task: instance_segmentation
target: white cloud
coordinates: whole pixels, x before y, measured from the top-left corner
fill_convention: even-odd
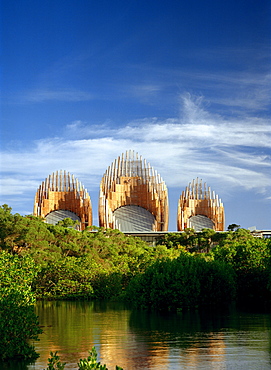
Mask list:
[[[207,112],[201,105],[201,99],[193,101],[190,96],[183,96],[183,110],[181,119],[169,119],[162,121],[153,118],[149,121],[144,120],[141,125],[138,121],[132,122],[128,125],[119,129],[118,135],[130,139],[149,142],[158,141],[166,143],[169,141],[173,143],[178,142],[187,147],[227,147],[238,146],[261,147],[271,147],[270,133],[271,133],[270,127],[271,121],[266,119],[254,117],[234,118],[224,118],[218,115],[213,115]]]
[[[271,180],[270,167],[271,125],[268,119],[247,116],[243,118],[226,119],[218,115],[214,115],[207,111],[204,107],[202,98],[194,99],[186,94],[183,98],[182,117],[162,120],[154,118],[131,122],[125,126],[111,129],[110,125],[92,126],[79,120],[69,124],[65,134],[69,133],[70,137],[51,138],[34,142],[32,148],[4,151],[1,154],[2,163],[1,200],[4,204],[10,196],[22,195],[27,198],[33,197],[38,186],[53,171],[64,169],[75,175],[85,186],[90,192],[98,189],[101,178],[107,168],[116,157],[127,150],[131,149],[140,153],[161,175],[169,187],[182,189],[194,178],[199,177],[214,189],[228,189],[222,191],[228,192],[232,189],[254,190],[263,194],[268,198]],[[73,133],[79,130],[85,138],[77,138]]]
[[[16,195],[23,194],[29,190],[34,188],[37,187],[38,182],[36,181],[38,180],[30,180],[22,176],[18,175],[13,175],[15,176],[8,176],[1,179],[0,184],[0,192],[2,195]]]

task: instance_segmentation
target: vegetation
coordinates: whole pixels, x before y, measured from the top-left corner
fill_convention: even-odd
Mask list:
[[[209,261],[199,257],[195,257],[187,253],[183,253],[177,258],[173,260],[166,259],[155,263],[146,269],[146,271],[132,280],[127,290],[127,298],[138,307],[147,308],[149,307],[160,310],[179,310],[185,308],[193,308],[201,306],[214,305],[224,305],[231,302],[235,296],[235,276],[233,268],[223,262]]]
[[[238,229],[234,232],[229,232],[226,236],[210,253],[214,260],[219,261],[224,261],[233,267],[236,273],[237,291],[237,296],[238,302],[244,304],[265,303],[270,301],[271,297],[271,287],[270,283],[271,273],[270,259],[271,253],[271,245],[270,241],[253,237],[248,230]]]
[[[41,330],[38,324],[37,318],[34,312],[34,305],[35,301],[34,294],[31,290],[31,285],[37,271],[34,261],[29,257],[22,257],[4,252],[0,253],[0,317],[0,359],[18,357],[26,359],[32,359],[37,357],[33,347],[29,342],[31,340],[37,340]]]
[[[214,230],[205,228],[200,232],[196,232],[194,229],[188,228],[182,233],[171,233],[167,234],[159,240],[159,243],[168,247],[169,248],[173,248],[178,249],[183,247],[188,251],[192,253],[195,252],[199,253],[204,252],[206,253],[210,251],[210,249],[227,235],[227,233],[216,233]]]
[[[240,225],[234,224],[230,224],[228,227],[228,231],[234,231],[240,228]]]
[[[101,364],[97,359],[97,352],[95,347],[94,346],[90,352],[89,351],[89,356],[85,359],[80,359],[78,365],[78,370],[108,370],[106,366],[107,365],[101,365]],[[48,366],[46,370],[64,370],[65,368],[66,363],[61,362],[59,357],[55,351],[55,353],[51,352],[50,355],[51,356],[48,360]],[[116,365],[116,370],[123,370],[122,368]]]
[[[96,228],[95,233],[88,230],[80,232],[74,229],[74,221],[64,220],[57,225],[48,225],[37,217],[14,214],[6,204],[0,208],[0,327],[1,333],[0,344],[1,358],[19,356],[27,358],[35,355],[33,348],[28,344],[29,340],[36,339],[40,331],[37,320],[33,310],[35,299],[127,299],[138,307],[153,308],[161,310],[176,310],[228,303],[235,298],[240,303],[263,302],[271,302],[271,244],[268,240],[254,238],[248,230],[241,229],[234,223],[227,232],[217,233],[209,229],[204,229],[198,234],[192,229],[186,229],[184,233],[169,233],[155,247],[149,246],[139,238],[126,236],[119,231]]]
[[[149,247],[141,239],[127,236],[116,230],[107,230],[99,228],[92,234],[87,230],[79,232],[70,227],[48,225],[38,218],[31,216],[21,216],[17,214],[12,214],[10,208],[5,205],[0,208],[0,250],[21,256],[30,256],[39,268],[32,285],[37,298],[54,299],[90,299],[95,298],[106,299],[121,295],[131,278],[137,274],[143,272],[147,266],[162,256],[172,258],[178,255],[178,251],[169,249],[165,246]]]

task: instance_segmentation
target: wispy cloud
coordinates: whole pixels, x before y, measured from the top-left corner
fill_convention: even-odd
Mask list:
[[[22,103],[38,103],[52,101],[64,101],[69,102],[88,101],[97,99],[110,100],[126,100],[131,99],[142,104],[169,107],[177,92],[190,91],[201,92],[209,103],[216,107],[217,111],[222,114],[264,111],[270,110],[271,85],[270,62],[270,49],[255,47],[241,49],[231,48],[187,50],[182,57],[186,59],[186,64],[171,66],[146,63],[131,64],[119,60],[115,61],[111,60],[110,68],[114,71],[112,75],[104,75],[104,70],[100,68],[100,64],[91,53],[73,54],[52,64],[42,73],[36,77],[35,87],[22,92],[16,101]],[[79,89],[73,86],[78,86],[78,80],[74,79],[75,74],[80,81],[85,81],[87,75],[88,84],[84,85]],[[190,64],[188,60],[194,61],[196,57],[203,62],[199,65]],[[118,79],[113,78],[115,71],[122,71],[122,78]],[[99,93],[97,96],[97,81],[99,81]]]
[[[211,104],[216,104],[220,106],[218,111],[225,113],[231,111],[240,114],[243,110],[253,112],[258,110],[265,111],[270,109],[271,91],[270,54],[270,48],[261,48],[258,46],[254,47],[241,49],[232,48],[210,49],[197,49],[190,55],[188,50],[182,57],[186,59],[187,63],[179,67],[169,68],[166,66],[160,67],[147,65],[143,64],[130,66],[130,75],[139,78],[136,86],[137,90],[127,89],[127,93],[133,94],[136,91],[144,93],[144,86],[155,86],[156,97],[160,104],[163,100],[162,95],[167,105],[172,97],[172,91],[194,91],[201,92]],[[202,62],[194,66],[195,57]],[[137,76],[145,76],[142,80]],[[131,81],[128,81],[131,87]],[[190,58],[192,63],[189,63]]]
[[[217,75],[208,76],[209,80],[213,83],[215,90],[219,90],[220,93],[213,97],[212,102],[220,104],[228,108],[232,107],[243,109],[251,111],[258,111],[256,110],[264,111],[270,109],[271,95],[271,73],[256,73],[250,74],[242,72],[243,73],[227,74],[227,76]]]
[[[41,89],[35,89],[27,92],[21,93],[19,101],[22,102],[35,103],[39,103],[47,101],[56,101],[75,102],[93,100],[95,96],[87,92],[70,88],[50,89],[43,88]]]

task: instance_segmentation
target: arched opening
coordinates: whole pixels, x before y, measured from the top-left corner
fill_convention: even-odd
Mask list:
[[[192,228],[196,231],[200,231],[204,228],[214,229],[214,222],[206,216],[202,215],[197,215],[190,217],[188,220],[188,228]]]
[[[64,220],[62,219],[69,218],[73,220],[73,221],[77,221],[80,223],[81,221],[79,217],[79,216],[72,212],[67,210],[63,210],[59,209],[51,212],[45,216],[46,223],[53,224],[51,225],[56,225],[58,222]]]
[[[146,209],[139,206],[133,205],[128,205],[120,207],[113,212],[115,228],[116,228],[123,232],[135,231],[136,232],[153,231],[155,226],[155,217]]]

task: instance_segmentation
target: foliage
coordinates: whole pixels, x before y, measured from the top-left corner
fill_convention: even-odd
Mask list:
[[[201,232],[197,232],[193,229],[189,228],[185,228],[184,232],[176,233],[170,233],[160,238],[159,243],[168,247],[169,248],[181,249],[184,248],[190,252],[208,252],[214,245],[218,243],[220,239],[224,237],[226,233],[217,233],[212,229],[204,228]]]
[[[98,363],[97,356],[97,352],[94,346],[90,352],[89,353],[89,357],[88,355],[87,359],[80,359],[79,364],[78,362],[79,370],[89,370],[93,369],[102,370],[108,370],[106,366],[107,365],[101,365],[99,361]],[[117,366],[116,365],[116,370],[123,370],[121,367]]]
[[[204,229],[200,232],[195,233],[193,229],[187,229],[182,233],[169,234],[161,242],[168,247],[178,249],[182,246],[188,251],[195,253],[199,253],[205,252],[205,259],[223,261],[232,266],[236,272],[237,292],[238,301],[244,302],[248,300],[253,301],[266,301],[271,299],[271,271],[270,254],[271,248],[268,244],[267,240],[256,238],[247,230],[241,228],[236,223],[228,226],[228,232],[216,233],[210,229]]]
[[[236,273],[238,295],[241,300],[244,295],[256,299],[268,298],[271,291],[271,277],[270,248],[265,240],[257,239],[252,236],[248,230],[238,228],[234,231],[216,233],[211,229],[204,229],[200,232],[196,232],[192,229],[187,229],[182,233],[170,233],[161,238],[159,246],[149,246],[139,238],[124,235],[121,231],[94,227],[80,232],[73,228],[74,222],[67,219],[57,225],[49,225],[39,218],[31,216],[23,216],[11,213],[11,208],[4,204],[0,209],[0,250],[5,250],[12,254],[24,257],[31,257],[39,268],[31,284],[33,290],[38,298],[53,299],[107,299],[123,297],[131,280],[143,279],[142,274],[153,269],[158,269],[159,261],[167,262],[170,267],[168,271],[168,277],[164,276],[162,269],[156,283],[168,286],[167,279],[177,280],[170,270],[176,265],[176,276],[181,275],[174,260],[179,257],[194,255],[194,260],[199,255],[208,262],[211,270],[211,262],[216,261],[212,273],[208,275],[204,264],[200,265],[201,273],[206,275],[207,286],[211,284],[210,279],[216,273],[221,274],[220,267],[222,262],[231,266]],[[194,305],[193,300],[198,288],[197,274],[194,278],[182,272],[184,281],[191,282],[195,289],[191,296],[191,302],[186,305]],[[189,268],[199,271],[199,264],[204,262],[190,262]],[[211,295],[213,291],[205,292],[201,283],[200,294]],[[166,295],[167,289],[163,294],[159,291],[157,297]],[[183,266],[181,271],[186,270]]]
[[[237,293],[238,301],[243,303],[248,301],[261,302],[266,301],[271,299],[270,289],[271,287],[267,282],[270,281],[271,273],[269,266],[270,265],[271,249],[267,240],[253,237],[248,230],[242,229],[237,229],[236,231],[227,233],[227,237],[222,240],[219,245],[213,248],[209,255],[215,260],[220,261],[224,261],[233,267],[236,272],[237,280]]]
[[[249,231],[242,229],[238,229],[237,231],[229,233],[227,237],[221,242],[219,246],[214,247],[211,252],[211,256],[212,254],[216,260],[221,260],[225,261],[233,266],[235,270],[251,270],[257,268],[265,268],[269,257],[270,257],[270,252],[267,243],[264,239],[255,238],[251,235]]]
[[[132,279],[127,289],[127,299],[137,306],[145,308],[154,308],[160,310],[176,310],[188,307],[193,307],[209,305],[217,305],[229,303],[234,298],[235,292],[235,278],[233,270],[231,267],[222,262],[210,261],[206,261],[202,258],[183,253],[178,258],[171,260],[167,259],[156,262],[146,269],[144,273]]]
[[[11,208],[6,205],[0,206],[0,247],[2,250],[6,250],[12,253],[19,253],[32,247],[39,248],[49,248],[53,241],[45,223],[39,218],[32,216],[26,216],[24,217],[18,214],[11,214]]]
[[[97,359],[97,352],[95,347],[94,346],[90,352],[89,351],[89,356],[85,359],[80,359],[78,365],[79,366],[78,370],[108,370],[106,366],[107,365],[101,365],[101,364]],[[66,363],[61,363],[60,358],[57,354],[57,352],[53,353],[54,352],[50,352],[50,358],[48,358],[48,366],[46,370],[64,370]],[[123,370],[120,366],[116,366],[116,370]]]
[[[230,224],[227,229],[229,230],[227,231],[234,231],[238,229],[239,227],[240,229],[240,225],[233,223],[235,224]]]
[[[34,287],[37,297],[41,298],[76,299],[89,299],[93,297],[93,289],[91,283],[91,279],[93,272],[91,268],[95,267],[95,263],[86,264],[84,258],[65,257],[67,258],[60,258],[52,261],[48,261],[47,265],[42,266],[34,281]]]
[[[75,220],[70,219],[72,218],[66,217],[68,218],[65,218],[57,223],[58,226],[68,227],[72,228],[76,228],[77,226],[78,224],[79,226],[79,221]]]
[[[179,253],[162,246],[150,247],[139,238],[129,237],[116,230],[106,230],[102,228],[97,228],[97,231],[91,233],[87,231],[81,232],[72,229],[59,226],[47,225],[48,230],[54,235],[50,238],[55,240],[54,245],[50,245],[49,251],[54,253],[47,253],[46,249],[42,250],[38,250],[34,248],[21,252],[29,254],[34,258],[41,267],[40,271],[35,281],[34,287],[38,297],[43,298],[72,299],[88,299],[92,298],[107,299],[122,295],[131,278],[142,271],[155,260],[165,256],[173,258]]]
[[[35,301],[34,294],[31,290],[31,284],[37,272],[35,264],[31,258],[27,257],[22,258],[16,255],[14,256],[6,252],[0,252],[0,279],[1,283],[0,288],[0,358],[4,359],[16,357],[26,358],[36,358],[37,356],[33,347],[29,344],[29,340],[37,340],[41,330],[38,324],[38,319],[34,312],[34,303]]]
[[[55,354],[54,352],[50,352],[50,358],[48,358],[48,368],[47,366],[46,370],[64,370],[66,363],[64,363],[60,361],[60,357],[58,355],[56,350]]]

